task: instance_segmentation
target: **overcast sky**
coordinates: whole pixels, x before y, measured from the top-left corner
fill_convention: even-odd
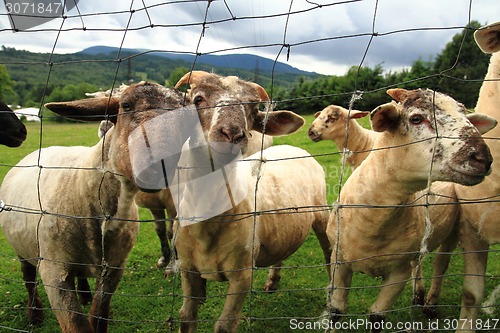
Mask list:
[[[370,66],[380,64],[386,69],[399,69],[412,63],[416,59],[430,60],[433,56],[441,52],[445,45],[471,20],[476,20],[483,24],[500,21],[500,0],[421,0],[415,1],[393,0],[335,1],[308,0],[220,0],[212,2],[207,10],[207,1],[161,1],[155,0],[127,1],[83,0],[69,12],[66,20],[59,18],[25,31],[13,33],[2,0],[0,9],[0,45],[37,52],[50,52],[54,47],[56,53],[73,53],[90,46],[101,45],[130,48],[221,54],[230,53],[250,53],[281,61],[303,70],[332,75],[342,75],[350,66],[362,64]],[[378,35],[372,39],[367,51],[372,31]],[[209,24],[202,26],[206,13]],[[283,44],[291,45],[290,49],[282,48]]]

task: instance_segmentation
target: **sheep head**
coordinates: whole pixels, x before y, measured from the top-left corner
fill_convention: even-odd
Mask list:
[[[209,142],[216,150],[223,151],[234,150],[234,146],[238,145],[242,152],[246,151],[248,143],[248,133],[253,130],[270,135],[283,135],[295,132],[305,123],[303,118],[289,111],[275,111],[266,113],[259,110],[259,103],[269,101],[269,97],[264,88],[255,83],[245,81],[233,76],[226,77],[202,71],[195,71],[185,74],[174,87],[178,88],[186,84],[190,85],[188,92],[188,99],[197,107],[202,128],[207,137]]]
[[[166,170],[168,178],[172,178],[176,167],[182,146],[187,139],[190,132],[182,129],[193,125],[184,121],[189,112],[184,113],[182,108],[184,104],[183,94],[177,90],[166,88],[158,84],[143,82],[129,86],[118,97],[89,98],[75,101],[48,103],[45,106],[52,111],[65,117],[72,119],[89,121],[108,120],[115,124],[105,135],[105,150],[115,172],[125,179],[134,180],[137,186],[146,191],[157,191],[168,186],[168,181],[163,178],[164,185],[151,187],[150,179],[157,183],[157,178],[162,176],[161,169]],[[141,164],[144,160],[148,164]]]
[[[480,183],[490,172],[492,158],[489,149],[480,135],[496,126],[496,121],[489,116],[478,114],[471,114],[466,116],[464,106],[448,96],[428,89],[409,90],[401,89],[389,89],[388,94],[396,100],[380,106],[373,110],[371,114],[371,122],[373,130],[384,133],[383,137],[376,143],[380,146],[391,147],[399,152],[393,155],[400,160],[411,160],[410,166],[412,174],[423,181],[427,179],[430,172],[432,180],[452,181],[465,185],[474,185]]]
[[[26,138],[27,134],[26,128],[24,125],[9,107],[4,103],[0,101],[0,144],[10,147],[19,147]]]
[[[349,119],[356,119],[364,117],[371,113],[368,111],[348,110],[340,106],[333,105],[329,105],[322,110],[315,113],[314,115],[315,119],[309,128],[308,135],[310,139],[316,142],[326,138],[336,141],[345,139],[346,135],[346,126]]]

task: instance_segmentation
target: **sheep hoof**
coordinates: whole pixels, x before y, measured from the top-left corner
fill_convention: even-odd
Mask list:
[[[165,269],[164,274],[164,278],[168,280],[170,277],[171,276],[175,274],[174,270],[171,266],[167,266]]]
[[[32,308],[28,309],[28,320],[30,324],[30,325],[37,326],[41,325],[43,323],[44,319],[44,313],[42,309],[36,308]]]
[[[413,296],[413,303],[414,305],[418,305],[423,306],[425,302],[425,295],[424,291],[417,291]]]
[[[369,320],[372,325],[371,333],[378,333],[382,331],[383,323],[385,319],[385,316],[378,314],[373,313],[369,315]]]
[[[436,307],[432,305],[425,305],[422,310],[423,314],[429,319],[436,319],[438,316]]]
[[[158,269],[159,268],[163,268],[167,267],[168,263],[165,259],[164,255],[163,257],[162,255],[158,260],[156,265]]]
[[[336,308],[333,308],[329,310],[330,316],[330,320],[334,323],[340,320],[343,314],[344,313],[340,310]]]
[[[278,289],[279,283],[279,279],[277,280],[268,279],[270,280],[266,281],[264,288],[265,292],[269,292],[270,293],[274,292]]]

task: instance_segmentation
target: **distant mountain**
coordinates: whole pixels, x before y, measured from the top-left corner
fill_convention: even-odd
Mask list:
[[[273,67],[275,73],[286,73],[304,75],[318,75],[312,72],[303,71],[292,66],[263,57],[249,54],[231,54],[229,55],[201,55],[196,58],[197,63],[218,67],[242,69],[255,71],[258,70],[269,73],[273,71]],[[90,55],[109,54],[116,57],[120,49],[122,55],[131,54],[141,54],[145,53],[156,56],[169,59],[182,60],[190,64],[195,60],[195,56],[191,54],[166,52],[161,52],[152,50],[140,49],[121,49],[115,47],[101,46],[95,46],[84,49],[76,54]]]

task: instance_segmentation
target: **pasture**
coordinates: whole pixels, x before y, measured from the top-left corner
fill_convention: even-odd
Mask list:
[[[328,280],[321,251],[314,236],[310,235],[306,242],[285,264],[279,290],[273,293],[262,292],[267,269],[255,269],[252,289],[245,302],[240,332],[287,332],[295,329],[312,327],[314,321],[320,321],[326,305]],[[109,326],[110,332],[155,332],[176,331],[178,327],[178,311],[182,302],[182,293],[178,274],[165,279],[163,269],[156,268],[156,261],[160,254],[160,248],[149,211],[140,209],[141,231],[136,244],[129,258],[126,272],[112,301],[112,319]],[[42,287],[40,290],[46,311],[44,324],[40,327],[31,327],[27,324],[26,313],[27,294],[23,282],[17,257],[0,231],[0,332],[26,332],[44,333],[60,331],[55,317],[48,308],[49,304]],[[387,318],[389,331],[398,331],[396,324],[421,326],[426,332],[431,323],[444,329],[459,317],[461,297],[462,275],[462,260],[458,252],[453,257],[446,278],[438,312],[439,320],[432,323],[421,314],[420,308],[412,304],[411,281]],[[18,149],[0,147],[0,181],[13,165],[30,152],[39,148],[55,145],[94,145],[97,141],[97,124],[58,124],[44,121],[43,126],[35,123],[28,123],[28,140]],[[275,138],[274,144],[289,144],[304,148],[316,157],[325,170],[328,186],[328,204],[333,203],[339,191],[339,177],[346,179],[349,173],[348,166],[343,170],[340,155],[331,141],[313,142],[307,137],[307,130],[313,120],[313,116],[306,116],[306,125],[291,136]],[[355,272],[353,279],[353,287],[349,296],[349,315],[344,321],[368,320],[368,308],[377,295],[380,281]],[[198,332],[210,332],[222,308],[227,284],[207,281],[207,302],[200,308]],[[498,246],[494,246],[489,256],[486,296],[490,293],[500,281],[496,275],[500,270]],[[430,278],[432,254],[425,259],[425,278]],[[349,328],[338,332],[368,331],[359,326],[354,330]],[[481,314],[481,320],[494,318]],[[363,119],[364,126],[368,126],[367,119]]]

